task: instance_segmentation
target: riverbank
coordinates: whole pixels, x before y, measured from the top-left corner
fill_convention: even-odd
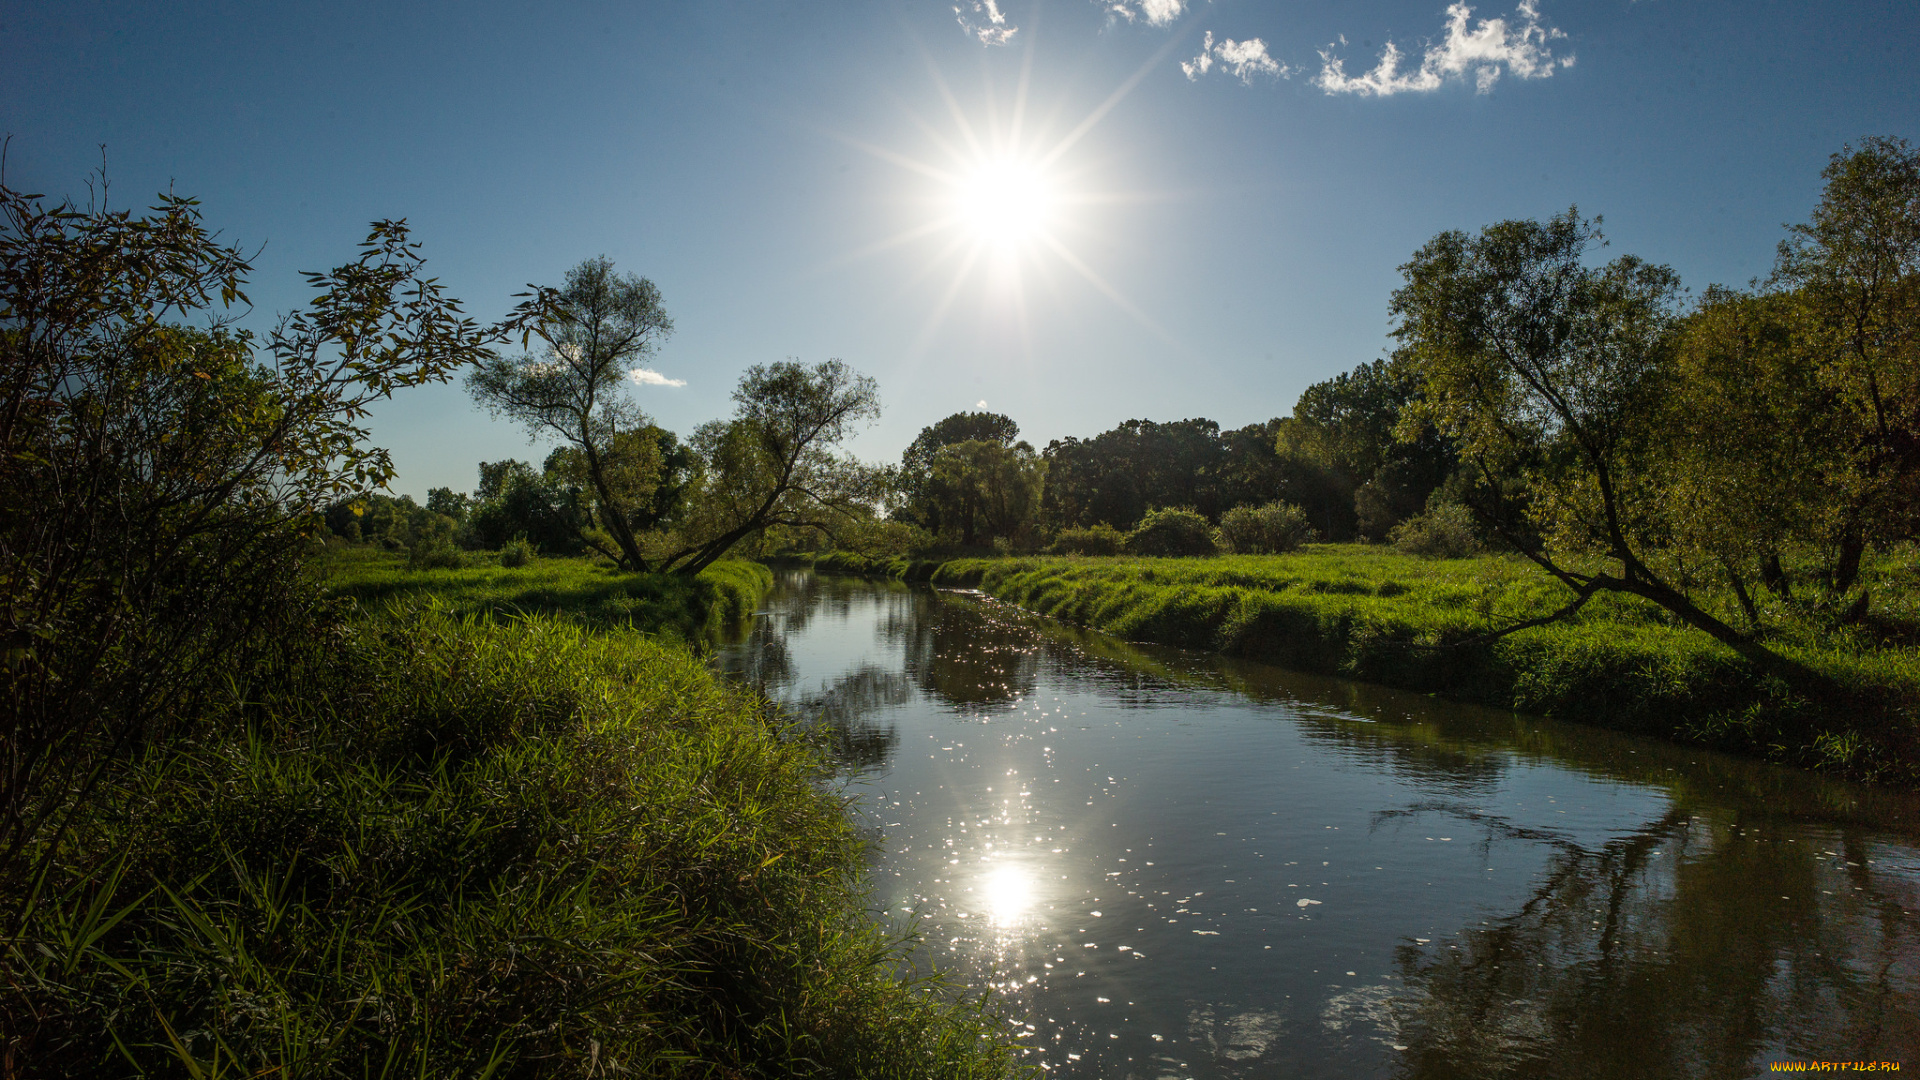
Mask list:
[[[751,692],[717,677],[683,639],[712,621],[750,613],[772,580],[764,566],[725,563],[691,584],[640,579],[554,559],[517,567],[405,572],[388,559],[351,556],[328,567],[335,595],[361,599],[226,700],[203,702],[187,735],[112,771],[81,810],[0,965],[0,1050],[20,1075],[583,1075],[1002,1077],[1017,1073],[1005,1021],[942,981],[909,976],[908,949],[869,910],[866,841],[824,779],[831,773],[824,738],[787,722]]]
[[[405,556],[370,547],[332,547],[315,560],[314,569],[329,594],[351,600],[365,611],[376,612],[394,601],[430,596],[455,615],[557,614],[598,626],[617,626],[694,642],[749,616],[772,587],[772,573],[762,564],[736,559],[719,560],[695,576],[626,573],[589,559],[536,558],[516,567],[487,564],[456,568],[410,569]]]
[[[1890,621],[1871,627],[1798,628],[1767,644],[1813,674],[1797,684],[1758,672],[1733,651],[1632,597],[1599,597],[1566,622],[1528,629],[1490,643],[1470,642],[1489,628],[1546,614],[1564,603],[1564,589],[1519,560],[1492,556],[1460,560],[1427,560],[1357,545],[1316,545],[1290,555],[1178,559],[1046,557],[972,558],[938,562],[829,554],[813,562],[822,572],[865,573],[976,589],[1006,602],[1120,637],[1244,656],[1290,667],[1723,749],[1866,780],[1908,786],[1920,783],[1920,648],[1900,637],[1913,613],[1894,606]],[[1873,586],[1883,605],[1913,601],[1912,566],[1876,565]]]

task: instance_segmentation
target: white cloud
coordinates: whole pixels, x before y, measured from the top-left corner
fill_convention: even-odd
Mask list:
[[[1101,3],[1111,15],[1131,22],[1140,19],[1155,27],[1169,25],[1183,14],[1186,8],[1186,0],[1095,0]]]
[[[1331,55],[1332,46],[1319,52],[1324,66],[1313,82],[1329,94],[1345,93],[1384,96],[1407,91],[1424,92],[1435,90],[1450,78],[1472,76],[1477,93],[1488,93],[1505,70],[1522,79],[1547,78],[1557,68],[1572,67],[1574,56],[1554,57],[1548,43],[1567,37],[1561,30],[1540,24],[1536,0],[1520,0],[1513,25],[1504,19],[1484,19],[1469,29],[1470,7],[1458,1],[1447,7],[1447,27],[1445,41],[1426,50],[1417,68],[1401,71],[1402,52],[1391,41],[1386,45],[1375,68],[1357,76],[1346,75],[1342,60]]]
[[[989,406],[986,400],[982,399],[976,403],[975,408],[980,410],[984,410]]]
[[[952,8],[962,28],[971,36],[975,37],[984,45],[1007,45],[1019,29],[1009,23],[996,0],[963,0]]]
[[[646,386],[685,387],[686,381],[682,379],[672,379],[656,371],[644,368],[638,368],[630,370],[630,376],[636,384]]]
[[[1268,53],[1266,44],[1259,37],[1237,42],[1227,38],[1216,44],[1210,30],[1204,34],[1202,50],[1192,61],[1182,61],[1181,70],[1191,81],[1208,72],[1216,64],[1249,86],[1257,73],[1277,77],[1288,77],[1293,73],[1292,69],[1273,60]]]

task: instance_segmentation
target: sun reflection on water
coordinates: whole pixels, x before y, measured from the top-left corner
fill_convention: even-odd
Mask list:
[[[982,882],[982,891],[988,915],[995,927],[1006,928],[1018,926],[1025,920],[1033,905],[1034,893],[1032,877],[1025,868],[1015,864],[1002,864],[991,870]]]

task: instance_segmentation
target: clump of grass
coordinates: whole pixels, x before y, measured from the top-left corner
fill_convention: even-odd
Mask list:
[[[1516,558],[1434,559],[1362,545],[1321,545],[1288,555],[1207,559],[969,559],[946,563],[932,576],[935,583],[973,587],[1024,607],[1127,638],[1252,656],[1304,670],[1340,675],[1620,729],[1706,743],[1778,760],[1891,782],[1920,781],[1920,649],[1894,634],[1837,633],[1808,622],[1786,624],[1768,644],[1811,675],[1788,687],[1705,635],[1678,625],[1667,613],[1648,603],[1621,596],[1597,597],[1570,619],[1480,642],[1493,629],[1549,614],[1565,604],[1566,590]],[[1884,577],[1905,572],[1892,564],[1874,571]]]
[[[501,621],[411,605],[346,627],[314,652],[325,659],[234,703],[226,734],[153,754],[114,780],[116,798],[95,800],[1,958],[0,1019],[12,1068],[43,1078],[156,1074],[202,1076],[1004,1076],[1013,1052],[990,1013],[939,985],[902,979],[903,948],[865,915],[863,847],[839,802],[821,786],[823,751],[743,691],[720,683],[685,648],[626,630],[597,631],[546,616]]]

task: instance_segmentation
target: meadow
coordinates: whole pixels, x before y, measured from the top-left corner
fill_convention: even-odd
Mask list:
[[[1813,610],[1787,614],[1766,643],[1801,674],[1758,672],[1734,651],[1632,596],[1600,595],[1568,619],[1486,640],[1490,630],[1550,614],[1567,602],[1566,590],[1517,556],[1423,559],[1376,545],[1319,544],[1284,555],[1175,558],[1048,556],[955,559],[943,562],[831,554],[814,559],[822,572],[872,573],[977,590],[1024,608],[1127,639],[1242,655],[1301,670],[1349,677],[1463,700],[1729,749],[1773,760],[1891,783],[1920,782],[1920,561],[1910,548],[1871,561],[1862,579],[1878,604],[1874,617],[1851,625]]]
[[[630,573],[591,559],[535,558],[519,566],[500,566],[485,553],[471,553],[469,566],[410,569],[406,556],[368,546],[332,545],[313,563],[329,594],[350,600],[366,611],[378,611],[394,601],[431,596],[443,608],[454,613],[505,616],[557,613],[596,626],[620,626],[695,642],[748,616],[773,583],[769,570],[761,564],[737,559],[720,560],[696,576]]]

